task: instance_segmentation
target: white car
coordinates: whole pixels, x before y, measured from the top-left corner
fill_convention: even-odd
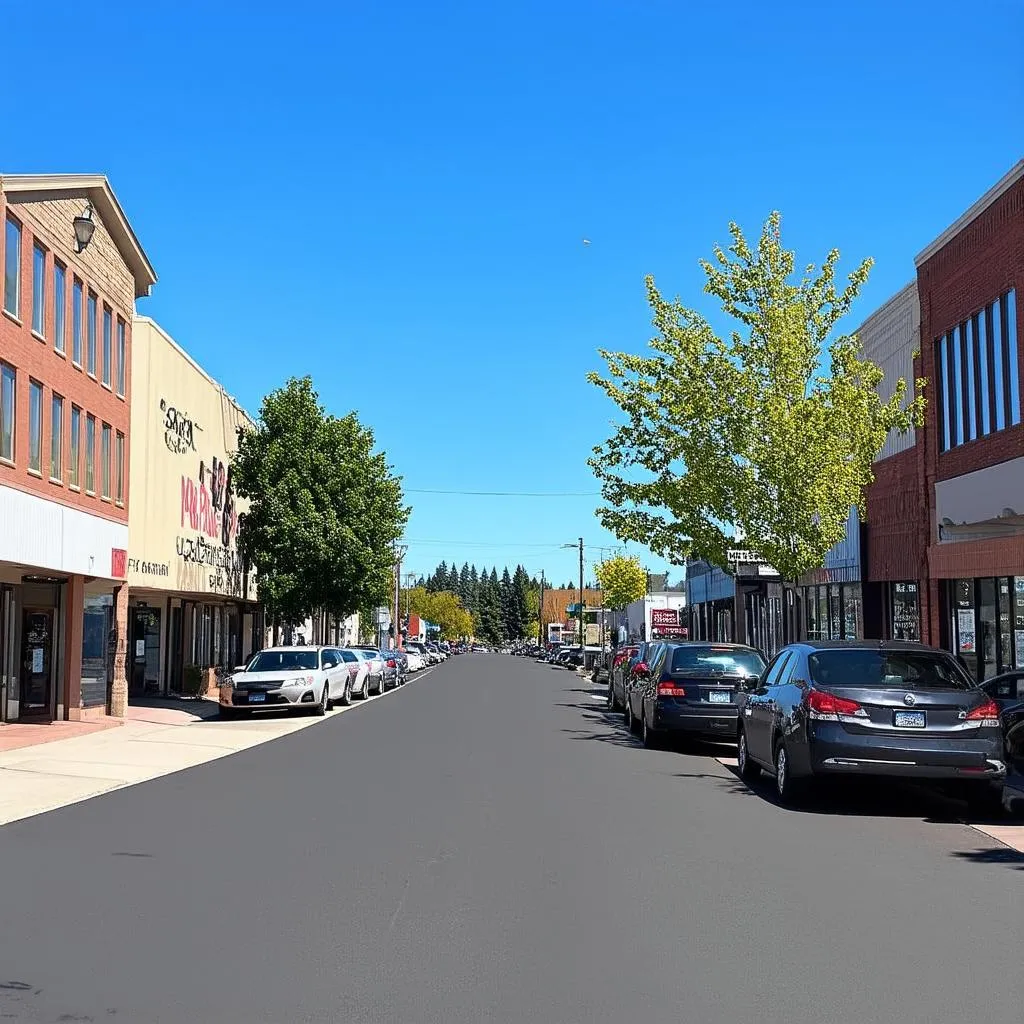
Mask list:
[[[361,700],[369,696],[369,681],[371,665],[371,661],[360,656],[359,652],[344,647],[340,652],[349,669],[350,679],[350,696]]]
[[[368,665],[368,675],[366,687],[361,696],[365,697],[370,695],[383,693],[383,680],[385,672],[385,661],[379,649],[368,646],[358,646],[346,648]]]
[[[408,661],[408,672],[413,673],[423,670],[426,666],[426,661],[420,653],[410,648],[405,648],[404,651]]]
[[[351,697],[349,666],[337,648],[306,646],[269,648],[256,654],[247,665],[231,674],[220,687],[220,717],[229,718],[259,710],[305,710],[323,716],[334,702],[347,703]]]

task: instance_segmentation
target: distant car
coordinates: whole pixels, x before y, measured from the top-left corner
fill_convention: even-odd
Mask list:
[[[379,648],[367,646],[359,646],[348,648],[368,664],[368,674],[365,696],[378,695],[383,692],[383,680],[385,672],[385,664]]]
[[[628,695],[628,717],[639,725],[645,746],[656,746],[671,734],[731,739],[736,735],[738,711],[737,697],[745,685],[759,677],[765,668],[765,660],[758,651],[745,645],[695,642],[652,642],[644,645],[638,662],[633,667],[633,682]]]
[[[738,757],[740,774],[749,781],[765,770],[773,775],[780,800],[794,801],[803,785],[827,775],[872,775],[956,782],[979,810],[988,813],[1002,808],[1002,788],[1006,769],[999,703],[974,682],[951,653],[915,643],[863,641],[842,643],[808,642],[785,646],[757,682],[739,696]]]
[[[406,652],[394,648],[390,648],[381,652],[387,661],[394,661],[397,685],[401,685],[405,683],[408,675],[408,658]]]
[[[350,676],[348,665],[338,648],[309,646],[305,647],[275,647],[264,650],[255,655],[241,672],[232,673],[220,688],[220,717],[230,718],[260,710],[306,710],[323,716],[335,701],[344,702],[349,696]]]
[[[408,672],[413,674],[422,671],[426,666],[426,661],[421,653],[413,647],[407,645],[403,650],[407,663]]]
[[[618,710],[624,708],[625,694],[624,679],[629,666],[630,658],[638,652],[638,644],[621,646],[613,652],[609,672],[609,684],[608,701],[612,710]]]
[[[471,649],[473,653],[488,653],[489,649],[485,646],[480,644],[474,644]]]

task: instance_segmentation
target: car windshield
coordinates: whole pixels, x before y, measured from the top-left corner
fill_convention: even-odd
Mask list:
[[[674,675],[720,675],[746,677],[759,675],[765,669],[765,661],[756,651],[710,646],[678,646],[673,652],[670,672]]]
[[[859,687],[875,689],[923,690],[970,690],[976,687],[953,658],[937,652],[921,651],[893,651],[862,649],[816,651],[808,656],[808,665],[812,681],[827,688]]]
[[[356,656],[353,652],[346,650],[342,650],[340,653],[343,660],[350,663],[355,662],[358,660]]]
[[[286,670],[316,670],[319,666],[319,655],[317,651],[288,650],[284,651],[271,650],[258,653],[247,668],[247,672],[272,672]]]

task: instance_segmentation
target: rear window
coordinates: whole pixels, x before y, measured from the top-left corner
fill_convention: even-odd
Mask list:
[[[678,646],[673,651],[670,671],[673,675],[680,674],[725,675],[747,677],[760,675],[765,667],[765,662],[758,652],[710,646]]]
[[[876,689],[924,690],[930,689],[953,690],[970,690],[976,687],[953,658],[936,652],[854,649],[819,651],[808,655],[808,667],[813,682],[827,688],[861,687]]]
[[[343,650],[339,652],[344,661],[351,663],[355,662],[358,660],[356,655],[352,651],[348,650]]]

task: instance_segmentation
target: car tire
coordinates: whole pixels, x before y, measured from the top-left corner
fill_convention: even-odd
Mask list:
[[[761,767],[750,758],[744,729],[740,729],[737,741],[737,748],[738,768],[741,779],[747,782],[754,782],[761,774]]]
[[[630,733],[634,735],[637,733],[638,725],[637,721],[633,714],[631,702],[627,697],[625,713],[626,724]]]
[[[641,713],[641,734],[644,747],[648,749],[660,749],[662,737],[660,732],[649,726],[646,712],[642,706]]]
[[[351,684],[351,680],[347,680],[344,687],[342,695],[338,702],[342,706],[350,706],[352,703]]]
[[[317,717],[321,717],[325,715],[330,705],[328,684],[325,683],[320,699],[314,708],[314,713]]]
[[[799,802],[803,789],[799,781],[792,776],[790,758],[785,744],[780,742],[776,747],[775,758],[775,772],[776,792],[779,800],[783,805],[792,806]]]

